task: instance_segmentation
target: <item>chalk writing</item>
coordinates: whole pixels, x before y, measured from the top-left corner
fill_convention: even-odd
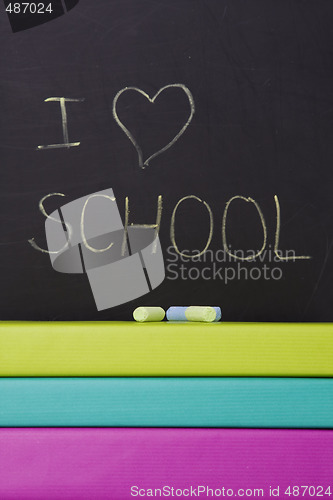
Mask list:
[[[162,195],[158,195],[157,208],[156,224],[133,224],[129,225],[134,228],[155,228],[154,243],[152,249],[152,253],[156,253],[157,245],[157,238],[159,234],[161,222],[163,206],[163,202]],[[128,240],[129,212],[130,214],[129,207],[129,200],[127,196],[125,199],[125,212],[124,235],[122,247],[122,256],[124,256],[126,248],[126,243],[130,246]]]
[[[89,201],[93,198],[100,197],[108,199],[113,202],[117,200],[113,197],[103,194],[94,194],[90,196],[89,196],[85,202],[82,210],[81,217],[80,226],[81,236],[84,244],[87,249],[95,253],[101,253],[107,251],[112,247],[114,243],[112,242],[105,248],[101,249],[97,249],[93,247],[87,242],[84,229],[84,221],[86,208],[88,204]]]
[[[84,98],[80,99],[74,99],[62,97],[51,97],[44,100],[44,102],[59,102],[61,111],[62,123],[63,136],[64,142],[60,144],[43,145],[39,145],[36,150],[44,150],[51,149],[68,148],[80,146],[80,142],[69,142],[68,127],[67,113],[66,106],[66,102],[82,102],[85,100]]]
[[[280,260],[285,261],[293,260],[298,259],[298,260],[311,259],[311,256],[288,256],[284,257],[280,255],[281,253],[278,249],[279,245],[280,231],[281,223],[280,206],[278,198],[277,194],[276,196],[275,194],[274,198],[276,206],[277,218],[276,228],[275,239],[274,251],[276,255]]]
[[[72,233],[72,228],[68,223],[62,222],[59,217],[59,220],[47,214],[44,207],[44,201],[50,197],[55,196],[61,196],[63,197],[67,195],[60,193],[50,193],[45,196],[40,200],[39,205],[39,209],[44,216],[49,219],[61,224],[65,224],[67,237],[67,241],[64,246],[60,249],[56,251],[50,251],[42,248],[37,244],[35,243],[35,239],[33,238],[28,241],[33,248],[43,253],[50,254],[57,254],[63,252],[69,245]]]
[[[197,257],[205,253],[209,246],[211,242],[213,235],[213,214],[211,209],[207,203],[194,195],[189,195],[179,200],[174,209],[172,215],[170,229],[170,235],[171,241],[175,249],[179,255],[186,257],[192,258]],[[208,211],[210,220],[210,227],[208,239],[206,245],[201,253],[193,255],[184,254],[180,252],[178,247],[176,243],[175,234],[175,219],[177,210],[180,204],[188,199],[194,199],[204,204]]]
[[[253,261],[264,254],[267,243],[267,237],[268,231],[263,213],[259,205],[253,198],[236,195],[228,200],[225,207],[222,219],[222,241],[224,252],[231,257],[243,261]],[[214,228],[213,213],[207,202],[194,195],[189,195],[180,199],[176,204],[172,213],[170,227],[170,236],[171,242],[177,254],[184,258],[192,259],[194,260],[206,253],[212,241]],[[248,203],[252,203],[258,212],[263,231],[263,242],[261,248],[257,252],[253,251],[247,252],[250,254],[244,257],[244,252],[235,253],[231,251],[231,247],[228,243],[226,233],[228,211],[232,202],[239,199]],[[180,251],[176,241],[176,235],[175,226],[176,214],[180,204],[189,199],[193,199],[203,204],[207,210],[209,215],[209,235],[204,249],[200,252],[196,250],[194,254],[188,254]],[[135,228],[151,228],[155,229],[155,235],[154,240],[157,244],[157,238],[160,230],[163,207],[163,200],[162,195],[159,195],[157,201],[157,212],[155,224],[129,224],[129,198],[125,196],[124,236],[122,246],[122,256],[124,256],[126,251],[127,245],[130,252],[130,247],[128,239],[128,227]],[[61,193],[52,193],[43,197],[39,203],[39,208],[43,215],[47,218],[64,225],[67,236],[67,241],[63,248],[57,251],[50,251],[43,249],[36,244],[33,238],[28,241],[34,249],[47,254],[56,254],[61,252],[66,249],[69,245],[72,233],[70,225],[47,214],[44,208],[43,204],[46,199],[52,196],[66,196]],[[278,249],[281,226],[280,207],[279,201],[276,194],[274,198],[276,206],[276,227],[274,249],[274,253],[277,260],[288,261],[311,259],[311,256],[303,255],[296,256],[293,250],[289,256],[287,251],[285,256],[281,256],[282,252]],[[101,253],[107,251],[112,247],[113,243],[102,249],[97,249],[89,245],[85,236],[84,225],[85,212],[90,199],[96,197],[104,197],[115,203],[115,198],[107,195],[99,194],[93,194],[85,202],[81,215],[81,220],[80,224],[82,240],[87,249],[96,253]],[[154,246],[152,252],[156,252],[156,245]]]
[[[249,261],[253,260],[257,257],[262,253],[266,246],[267,238],[267,230],[265,220],[262,212],[257,202],[253,199],[249,197],[248,198],[241,196],[237,195],[228,200],[225,208],[222,221],[222,235],[223,245],[225,252],[229,254],[232,257],[241,260],[245,261]],[[231,253],[228,246],[226,234],[226,228],[227,216],[230,205],[235,199],[240,199],[246,202],[253,203],[257,210],[259,215],[263,230],[263,243],[261,248],[255,255],[246,257],[242,257],[238,255]]]

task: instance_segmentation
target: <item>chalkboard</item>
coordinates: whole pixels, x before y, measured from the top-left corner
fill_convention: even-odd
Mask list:
[[[232,0],[82,0],[64,4],[50,19],[16,26],[6,1],[1,7],[1,54],[0,58],[1,110],[0,256],[1,276],[0,318],[12,320],[129,320],[137,305],[221,305],[224,321],[332,321],[333,163],[333,3],[326,0]]]

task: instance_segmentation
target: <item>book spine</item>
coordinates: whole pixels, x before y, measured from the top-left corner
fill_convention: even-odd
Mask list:
[[[203,499],[213,495],[206,490],[198,490],[199,486],[216,490],[226,489],[233,490],[234,495],[241,496],[240,490],[251,490],[253,496],[270,498],[270,488],[279,488],[279,498],[290,498],[284,494],[288,487],[305,485],[312,487],[311,495],[332,487],[333,467],[333,431],[299,430],[200,429],[47,429],[0,429],[0,498],[45,500],[68,499],[122,499],[154,495],[147,493],[148,489],[169,487],[178,490],[182,490],[187,497],[185,490],[192,487]],[[264,491],[262,495],[253,493],[256,488]],[[141,495],[135,493],[141,489]]]
[[[333,379],[297,378],[257,378],[253,377],[185,378],[111,378],[0,378],[0,427],[8,427],[188,427],[319,428],[333,428]]]
[[[198,323],[171,324],[167,322],[155,323],[118,322],[54,323],[5,322],[0,324],[0,376],[6,377],[17,376],[174,376],[254,376],[333,377],[333,324],[215,323],[206,324]]]

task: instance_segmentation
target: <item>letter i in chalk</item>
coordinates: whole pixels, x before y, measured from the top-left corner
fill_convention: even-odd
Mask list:
[[[168,321],[188,321],[211,322],[217,322],[221,320],[221,308],[217,306],[212,307],[210,306],[172,306],[167,310],[166,315]]]

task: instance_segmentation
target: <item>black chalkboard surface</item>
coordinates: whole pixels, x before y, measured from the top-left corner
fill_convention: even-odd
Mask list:
[[[333,3],[326,0],[232,0],[80,0],[71,10],[39,25],[13,32],[6,11],[7,2],[1,6],[1,56],[0,60],[1,112],[0,255],[1,277],[0,319],[37,320],[127,320],[138,305],[221,305],[225,321],[332,321],[333,159]],[[97,289],[104,302],[99,311],[94,299]]]

